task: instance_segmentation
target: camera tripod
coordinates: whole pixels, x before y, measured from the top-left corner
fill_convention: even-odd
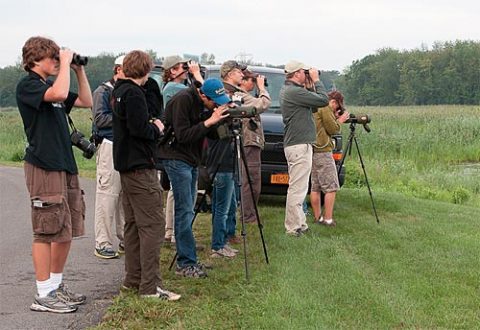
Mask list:
[[[249,172],[245,157],[241,134],[241,118],[235,118],[229,126],[229,137],[234,144],[233,154],[235,157],[235,161],[233,165],[234,180],[238,188],[237,191],[241,191],[242,181],[241,165],[243,164],[247,177],[251,195],[253,200],[255,200],[252,184],[252,180]],[[241,201],[241,194],[239,199],[240,205],[241,233],[243,243],[244,257],[244,261],[246,280],[249,281],[248,257],[247,254],[246,228],[243,215],[243,204]],[[256,203],[253,202],[261,239],[266,262],[268,265],[269,263],[268,255],[263,234],[263,226],[261,222]],[[231,143],[227,143],[222,151],[221,155],[218,162],[215,167],[215,170],[212,176],[212,182],[217,174],[224,156],[229,148],[231,148]],[[197,205],[194,211],[194,215],[191,224],[192,227],[201,207],[204,202],[207,194],[207,189],[201,196],[200,202]],[[169,269],[171,270],[177,258],[177,252],[171,262]]]
[[[337,175],[339,175],[344,163],[345,159],[347,155],[351,155],[351,151],[353,142],[355,143],[356,148],[359,158],[365,179],[368,189],[374,213],[377,223],[379,223],[379,219],[377,213],[373,197],[367,176],[365,167],[356,136],[355,134],[356,124],[355,122],[351,122],[349,128],[350,132],[344,154],[339,165]],[[364,127],[367,132],[370,132],[370,130],[366,124],[364,124]]]

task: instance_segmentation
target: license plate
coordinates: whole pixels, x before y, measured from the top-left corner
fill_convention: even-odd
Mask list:
[[[289,178],[288,174],[272,174],[270,180],[272,184],[288,184]]]

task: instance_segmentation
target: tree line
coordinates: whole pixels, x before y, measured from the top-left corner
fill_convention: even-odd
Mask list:
[[[389,48],[380,49],[376,53],[355,61],[341,74],[337,71],[322,71],[321,78],[328,90],[337,89],[343,92],[348,104],[361,105],[420,105],[443,104],[480,104],[480,42],[459,40],[452,42],[436,42],[430,50],[425,45],[418,49],[401,51]],[[15,93],[16,83],[26,74],[19,62],[15,65],[0,68],[0,107],[7,107],[16,106]],[[99,84],[112,76],[112,69],[114,60],[119,54],[104,53],[90,58],[86,69],[91,88],[95,89]],[[215,64],[215,55],[203,52],[198,59],[201,64]],[[148,50],[155,62],[159,63],[164,59],[154,51]],[[266,64],[265,66],[283,68],[283,65],[276,65]],[[72,88],[76,90],[76,81],[72,78]],[[263,65],[249,61],[249,65]]]
[[[345,93],[348,103],[358,105],[428,105],[437,104],[480,104],[480,41],[458,41],[452,42],[436,42],[430,50],[425,46],[415,50],[403,51],[387,48],[379,50],[373,55],[369,55],[351,64],[337,82],[337,87]]]

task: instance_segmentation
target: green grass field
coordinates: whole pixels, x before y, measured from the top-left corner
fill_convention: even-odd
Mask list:
[[[480,323],[480,127],[480,108],[469,106],[432,106],[423,107],[349,108],[354,114],[367,113],[372,116],[371,134],[358,125],[356,131],[381,223],[376,223],[362,172],[355,150],[346,160],[346,184],[338,194],[335,211],[338,226],[334,228],[311,226],[311,231],[302,238],[287,237],[283,230],[284,197],[263,196],[261,200],[260,210],[270,263],[265,263],[258,228],[249,224],[247,228],[247,257],[251,281],[245,280],[243,251],[236,260],[210,260],[206,250],[199,253],[201,261],[215,264],[205,280],[177,278],[167,268],[174,252],[170,247],[163,248],[161,265],[165,287],[183,295],[182,299],[175,303],[141,300],[131,293],[122,293],[115,299],[98,329],[325,329],[339,328],[346,329],[476,329]],[[20,119],[16,111],[0,112],[0,162],[4,164],[19,164],[25,143]],[[195,223],[195,233],[199,242],[208,246],[210,242],[210,215],[202,214]],[[89,132],[89,111],[77,111],[74,116],[77,127],[84,132]],[[82,175],[94,177],[95,161],[84,159],[76,153]],[[345,144],[348,134],[348,126],[344,126]]]

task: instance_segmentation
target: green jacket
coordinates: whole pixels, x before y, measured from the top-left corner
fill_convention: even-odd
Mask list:
[[[333,144],[331,136],[339,132],[340,132],[340,124],[335,117],[333,109],[329,106],[321,108],[314,114],[314,118],[316,126],[316,142],[313,146],[313,152],[331,152],[333,149]]]
[[[306,89],[301,85],[287,79],[280,92],[280,104],[283,120],[285,126],[284,143],[284,147],[301,144],[315,144],[315,125],[313,119],[312,113],[317,111],[318,108],[328,105],[328,97],[323,83],[319,81],[315,84],[316,92],[312,92]]]

